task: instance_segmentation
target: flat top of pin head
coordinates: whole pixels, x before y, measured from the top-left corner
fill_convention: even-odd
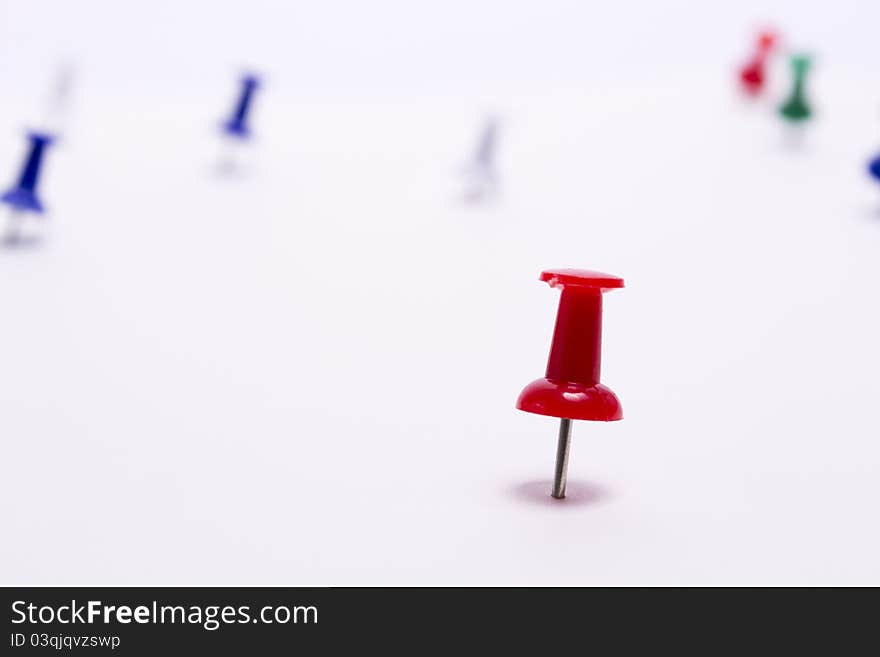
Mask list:
[[[592,288],[601,290],[623,288],[625,283],[622,278],[605,273],[587,270],[571,269],[551,269],[541,272],[540,280],[547,283],[552,287],[573,287]]]
[[[776,32],[772,30],[765,30],[760,33],[758,37],[758,45],[759,49],[766,52],[771,50],[775,45],[778,39],[778,36]]]
[[[33,140],[42,142],[48,144],[52,144],[55,140],[55,136],[46,132],[39,131],[35,130],[29,130],[27,133],[28,138]]]

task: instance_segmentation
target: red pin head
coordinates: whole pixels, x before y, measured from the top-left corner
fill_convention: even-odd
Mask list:
[[[560,418],[561,422],[553,497],[564,498],[571,420],[610,421],[623,419],[621,404],[614,393],[600,383],[602,319],[602,296],[605,291],[624,287],[623,278],[586,270],[559,269],[543,271],[539,279],[562,290],[545,377],[528,384],[517,399],[517,408],[523,411]]]
[[[755,53],[749,61],[740,71],[740,80],[744,90],[748,93],[756,95],[762,91],[765,80],[765,71],[767,58],[775,46],[778,40],[778,35],[772,31],[763,31],[758,36]]]
[[[622,419],[622,411],[620,403],[612,391],[599,383],[600,378],[602,321],[602,293],[611,289],[622,288],[624,284],[622,278],[591,271],[561,269],[543,271],[539,279],[561,289],[561,294],[554,334],[544,378],[534,381],[523,390],[517,402],[517,408],[528,412],[562,418],[596,421],[609,421]]]

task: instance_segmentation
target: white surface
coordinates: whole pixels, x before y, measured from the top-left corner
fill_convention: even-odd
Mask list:
[[[246,176],[220,179],[210,171],[220,147],[212,127],[230,103],[231,69],[214,70],[196,87],[183,73],[167,82],[181,87],[159,103],[130,80],[116,90],[102,32],[96,30],[63,143],[49,154],[42,194],[52,211],[38,246],[0,253],[2,373],[0,377],[0,515],[0,581],[7,584],[755,584],[880,583],[878,392],[880,316],[875,299],[880,265],[880,195],[860,170],[879,137],[876,84],[845,56],[817,68],[810,90],[821,113],[800,148],[787,147],[771,108],[744,106],[731,92],[729,52],[708,51],[706,66],[672,72],[646,61],[651,77],[606,74],[545,84],[527,70],[487,93],[454,88],[461,66],[449,64],[448,83],[386,89],[372,94],[346,84],[302,94],[276,57],[275,85],[256,99],[259,135]],[[567,502],[549,499],[557,422],[513,409],[518,390],[543,373],[559,294],[537,281],[538,271],[554,265],[594,268],[625,276],[628,288],[606,295],[603,381],[624,401],[624,422],[575,424]],[[504,187],[494,205],[468,208],[456,201],[456,167],[473,146],[488,97],[504,118],[499,149]],[[23,119],[36,95],[21,91],[0,107],[0,167],[13,173],[19,165]],[[3,48],[23,62],[40,15],[32,9]],[[498,39],[512,46],[528,27],[511,18]],[[733,46],[747,41],[747,20],[727,29]],[[852,53],[842,39],[825,50]],[[400,29],[419,33],[405,15]]]

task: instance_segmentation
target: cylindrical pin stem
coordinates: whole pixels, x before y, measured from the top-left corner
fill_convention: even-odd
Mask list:
[[[601,289],[572,287],[565,287],[561,293],[551,348],[547,363],[546,378],[551,381],[574,382],[590,386],[600,382],[601,347],[602,296]]]
[[[571,434],[571,420],[564,418],[560,420],[560,424],[553,485],[552,497],[556,499],[564,499],[566,489],[568,462]]]

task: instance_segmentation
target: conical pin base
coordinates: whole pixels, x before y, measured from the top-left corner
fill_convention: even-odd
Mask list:
[[[779,111],[783,117],[790,121],[802,121],[808,119],[811,115],[810,109],[804,101],[798,98],[794,98],[783,105]]]
[[[20,211],[26,211],[40,213],[44,213],[44,206],[33,191],[25,188],[17,187],[6,192],[0,197],[0,201],[10,206],[15,210]]]

